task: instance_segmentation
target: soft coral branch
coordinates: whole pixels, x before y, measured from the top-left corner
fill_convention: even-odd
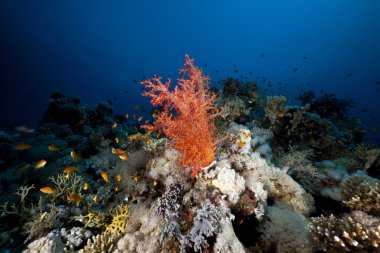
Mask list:
[[[186,54],[185,59],[184,68],[179,71],[182,76],[172,91],[170,90],[171,80],[163,83],[160,77],[154,77],[142,82],[142,83],[147,90],[142,95],[150,98],[151,105],[163,108],[152,125],[143,125],[142,127],[148,130],[156,130],[165,134],[171,141],[171,145],[181,153],[179,161],[180,166],[184,168],[189,167],[192,169],[192,176],[195,177],[202,168],[206,166],[214,160],[215,142],[214,143],[215,126],[213,120],[218,113],[217,109],[213,103],[216,95],[210,92],[209,82],[209,78],[203,74],[202,70],[194,66],[193,60]]]

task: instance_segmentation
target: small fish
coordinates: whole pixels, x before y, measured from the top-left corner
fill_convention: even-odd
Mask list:
[[[93,200],[96,204],[97,203],[99,199],[98,195],[96,195],[98,194],[94,195]]]
[[[116,179],[119,183],[120,182],[122,178],[123,177],[119,174],[116,175]]]
[[[70,156],[75,160],[80,160],[81,158],[82,157],[73,150],[70,152]]]
[[[142,134],[139,133],[129,136],[130,139],[133,140],[137,139],[141,137],[141,135]]]
[[[109,179],[108,181],[108,175],[105,171],[101,171],[101,175],[105,182],[108,183]]]
[[[158,117],[158,113],[154,112],[153,111],[152,116],[153,118],[157,118]]]
[[[133,106],[133,108],[137,110],[141,109],[141,105],[137,105]]]
[[[264,55],[265,54],[261,53],[261,57],[264,57]]]
[[[125,153],[127,151],[124,151],[118,148],[114,149],[116,148],[112,148],[112,151],[110,151],[114,154],[119,154],[120,155]]]
[[[114,189],[115,192],[118,192],[119,191],[119,187],[117,185]]]
[[[118,124],[116,123],[118,122],[114,122],[112,126],[112,128],[116,128]]]
[[[380,85],[380,81],[378,81],[374,84],[379,85]]]
[[[30,164],[28,163],[24,163],[26,162],[22,163],[19,165],[18,166],[16,169],[17,174],[18,173],[23,171],[27,169],[28,167],[29,169]]]
[[[136,120],[136,114],[133,114],[132,117],[133,120]]]
[[[127,154],[123,154],[119,155],[119,158],[122,160],[128,160],[128,158],[129,158]]]
[[[354,121],[355,124],[362,124],[362,122],[360,118],[356,118]]]
[[[20,144],[16,144],[15,147],[16,150],[24,150],[31,149],[32,147],[32,145],[27,143],[18,143]]]
[[[133,175],[133,180],[134,182],[138,182],[139,178],[136,174],[134,177]]]
[[[158,183],[155,179],[153,182],[153,186],[156,186]]]
[[[295,68],[294,67],[293,72],[295,72],[299,69],[297,68]]]
[[[66,168],[65,168],[63,172],[67,174],[69,174],[73,171],[79,170],[78,169],[78,167],[74,166],[70,166]]]
[[[47,161],[43,159],[40,160],[40,161],[36,163],[35,168],[35,169],[39,169],[45,166],[47,162]]]
[[[74,194],[71,194],[67,195],[67,200],[70,202],[74,202],[78,203],[82,201],[82,197],[78,194],[72,193]]]
[[[260,95],[256,92],[252,92],[251,95],[253,98],[258,98],[259,96]]]
[[[147,124],[151,121],[148,119],[146,121],[145,119],[145,124]]]
[[[378,130],[378,128],[376,127],[372,127],[371,130],[373,132],[377,132]]]
[[[347,76],[345,77],[351,77],[355,74],[351,73],[349,73],[345,75]]]
[[[127,113],[126,112],[125,116],[128,120],[129,117],[129,114]]]
[[[46,194],[54,194],[55,193],[55,189],[54,191],[51,187],[42,187],[44,188],[40,188],[40,191]]]
[[[138,118],[138,122],[142,122],[141,121],[143,118],[143,116],[141,116]]]
[[[18,126],[17,126],[13,128],[15,131],[25,134],[27,134],[35,132],[35,130],[29,127],[22,125]]]
[[[124,91],[127,95],[129,92],[129,91],[125,89],[124,88]]]
[[[84,124],[86,122],[84,121],[86,120],[83,119],[79,120],[77,124],[76,125],[76,126],[80,126]]]
[[[119,138],[116,137],[115,140],[115,141],[118,145],[119,141]]]
[[[83,188],[83,190],[88,190],[89,187],[87,182],[85,182]]]
[[[52,144],[48,146],[49,151],[56,152],[57,152],[61,149],[59,147],[53,144]]]

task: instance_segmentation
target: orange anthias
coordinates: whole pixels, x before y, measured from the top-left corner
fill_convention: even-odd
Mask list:
[[[214,105],[215,95],[209,91],[209,78],[203,74],[202,70],[194,66],[193,61],[186,54],[184,68],[179,71],[182,76],[172,91],[170,88],[171,79],[164,83],[161,82],[161,78],[156,76],[143,82],[142,83],[147,90],[142,95],[148,97],[153,106],[158,106],[162,108],[161,112],[156,118],[153,124],[141,126],[149,131],[156,131],[162,132],[171,140],[171,145],[181,153],[179,161],[179,165],[184,168],[189,167],[192,169],[192,177],[197,176],[202,168],[210,164],[214,159],[215,144],[214,139],[214,134],[215,128],[213,119],[219,112]]]

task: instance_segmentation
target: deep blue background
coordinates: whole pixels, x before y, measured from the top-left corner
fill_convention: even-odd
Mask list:
[[[380,0],[280,0],[214,1],[116,0],[111,1],[59,0],[0,0],[0,78],[1,86],[0,111],[1,119],[0,130],[12,124],[36,125],[48,103],[49,95],[54,91],[61,91],[67,94],[79,96],[84,102],[93,104],[109,98],[115,99],[115,111],[122,114],[136,104],[146,104],[146,100],[140,101],[140,86],[134,83],[133,79],[140,81],[144,76],[149,77],[156,73],[164,77],[175,76],[184,59],[183,55],[188,52],[214,81],[228,76],[248,75],[252,79],[262,75],[269,81],[286,83],[285,93],[290,96],[295,94],[299,88],[336,93],[340,98],[354,98],[357,103],[357,111],[367,107],[373,115],[380,116],[380,92],[376,90],[376,82],[380,80]],[[368,127],[380,125],[367,117]],[[233,72],[233,63],[239,71],[238,75]],[[346,77],[348,73],[353,73],[353,77]],[[124,93],[124,89],[130,90],[129,94]]]

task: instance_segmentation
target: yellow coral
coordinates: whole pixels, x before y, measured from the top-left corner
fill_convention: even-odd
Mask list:
[[[113,216],[111,224],[107,225],[106,228],[106,233],[122,233],[125,231],[129,221],[129,210],[127,205],[120,205],[115,211],[114,215]]]

